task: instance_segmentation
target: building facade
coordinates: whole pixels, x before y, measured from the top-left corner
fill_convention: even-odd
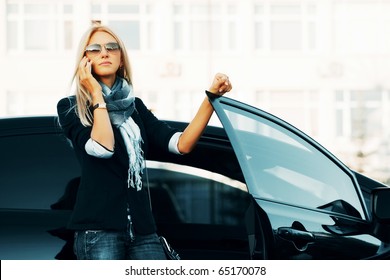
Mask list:
[[[190,121],[204,96],[204,92],[216,72],[223,72],[229,75],[234,87],[231,97],[254,105],[285,119],[317,140],[351,167],[384,182],[390,181],[390,35],[390,0],[158,0],[0,0],[0,84],[0,116],[55,114],[56,101],[72,92],[71,81],[73,75],[78,41],[91,22],[100,22],[111,27],[120,34],[128,48],[132,65],[135,93],[161,118]],[[219,124],[214,118],[212,124]]]

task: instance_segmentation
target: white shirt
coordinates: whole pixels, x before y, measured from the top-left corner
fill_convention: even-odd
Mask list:
[[[85,149],[87,153],[88,154],[95,157],[102,158],[109,158],[113,156],[114,152],[109,150],[97,142],[90,138],[85,145]],[[176,132],[171,138],[168,145],[168,148],[171,153],[177,154],[181,154],[178,148],[178,142],[182,132]]]

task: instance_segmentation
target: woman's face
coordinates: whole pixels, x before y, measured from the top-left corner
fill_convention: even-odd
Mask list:
[[[93,73],[99,77],[103,81],[108,79],[109,80],[114,81],[116,76],[117,71],[121,65],[121,52],[118,44],[114,37],[108,33],[102,31],[98,31],[92,35],[90,39],[86,48],[86,55],[90,60],[92,64],[92,69]]]

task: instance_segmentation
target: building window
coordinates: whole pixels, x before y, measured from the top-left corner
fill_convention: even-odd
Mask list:
[[[270,90],[272,91],[257,90],[255,101],[258,106],[281,118],[314,137],[319,135],[319,117],[320,99],[319,92],[315,90]]]
[[[380,137],[383,130],[383,120],[384,111],[383,104],[385,103],[382,91],[374,90],[340,90],[336,92],[335,98],[336,106],[336,135],[339,137],[347,138],[353,141],[364,141],[367,139],[374,139]]]
[[[387,159],[389,152],[388,138],[389,132],[388,126],[389,112],[389,105],[388,107],[389,98],[386,91],[380,88],[368,90],[339,90],[335,92],[336,130],[337,142],[344,144],[337,147],[339,154],[343,155],[345,163],[353,169],[363,173],[368,172],[374,177],[381,181],[389,180],[388,175],[389,171],[383,164]]]
[[[7,49],[9,52],[22,51],[31,51],[35,52],[50,51],[56,51],[71,50],[73,43],[73,6],[65,1],[38,1],[38,3],[25,0],[9,0],[6,5],[7,25]]]
[[[271,50],[298,50],[302,49],[302,26],[301,22],[297,21],[286,21],[272,21],[271,26],[270,46]]]
[[[97,2],[92,4],[92,18],[110,26],[121,38],[126,46],[128,48],[132,50],[153,50],[157,48],[157,42],[156,22],[154,14],[154,6],[151,4],[138,2],[130,4],[124,3],[120,4],[116,4],[108,2],[100,3]]]
[[[267,2],[262,1],[254,4],[254,46],[256,50],[285,51],[311,51],[316,49],[317,45],[317,19],[316,6],[312,1],[308,1],[288,3],[275,3],[271,1]]]
[[[196,2],[183,4],[179,3],[173,5],[173,46],[174,50],[185,51],[218,51],[222,50],[227,51],[236,51],[238,48],[238,16],[236,4],[203,2],[203,3]]]

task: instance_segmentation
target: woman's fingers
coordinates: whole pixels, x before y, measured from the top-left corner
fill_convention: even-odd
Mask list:
[[[232,88],[232,86],[228,76],[225,74],[221,73],[217,73],[215,76],[212,84],[209,91],[215,94],[219,94],[221,95],[231,90]]]

